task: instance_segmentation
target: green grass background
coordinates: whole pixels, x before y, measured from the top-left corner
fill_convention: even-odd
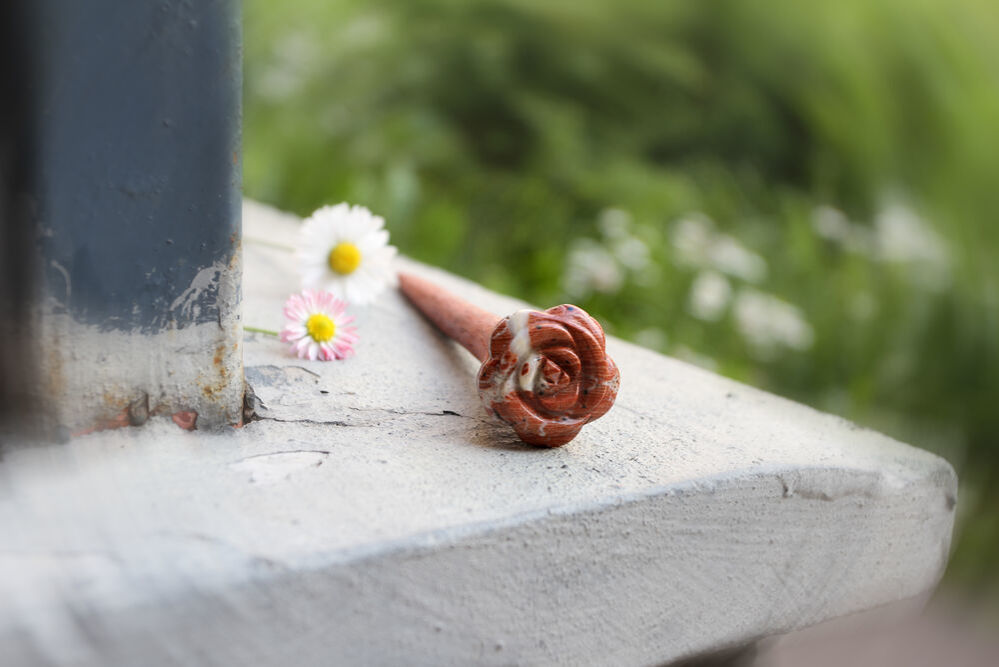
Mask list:
[[[962,477],[958,530],[947,583],[984,596],[999,597],[994,565],[999,559],[999,232],[999,4],[991,0],[842,0],[833,3],[642,0],[296,0],[285,3],[245,0],[245,194],[301,214],[343,200],[366,205],[384,218],[400,251],[542,305],[573,299],[605,321],[610,332],[713,367],[721,373],[843,416],[946,456]],[[749,287],[793,305],[814,334],[810,345],[761,351],[748,340],[731,305],[710,321],[693,316],[690,291],[701,270],[677,248],[678,221],[711,219],[714,229],[766,261],[764,277],[725,277],[734,293]],[[816,207],[840,210],[859,239],[878,238],[877,219],[898,204],[926,223],[944,252],[944,262],[886,259],[883,245],[858,249],[815,233]],[[614,238],[600,220],[629,219],[627,235],[648,247],[648,266],[619,270],[621,283],[601,292],[567,294],[565,278],[573,247],[613,249]]]

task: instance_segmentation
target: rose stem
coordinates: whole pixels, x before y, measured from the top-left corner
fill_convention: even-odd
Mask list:
[[[445,334],[458,342],[483,363],[488,357],[490,336],[493,330],[502,318],[450,293],[431,282],[412,274],[403,272],[399,274],[399,287],[409,300],[433,323]]]

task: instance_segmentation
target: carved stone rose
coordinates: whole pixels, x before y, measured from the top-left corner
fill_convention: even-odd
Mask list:
[[[602,416],[613,405],[619,386],[619,372],[613,361],[606,355],[604,333],[598,322],[581,309],[572,305],[560,305],[544,311],[521,310],[501,320],[491,334],[488,355],[478,374],[479,393],[488,409],[512,426],[525,443],[553,447],[561,446],[574,438],[585,424]]]

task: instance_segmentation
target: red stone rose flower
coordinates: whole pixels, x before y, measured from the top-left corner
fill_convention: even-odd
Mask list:
[[[479,393],[488,409],[513,427],[522,440],[530,444],[558,447],[572,440],[584,425],[606,414],[615,400],[619,385],[619,372],[613,361],[606,355],[604,333],[598,322],[581,309],[572,305],[560,305],[544,311],[521,310],[501,320],[492,333],[489,344],[489,353],[478,374]]]

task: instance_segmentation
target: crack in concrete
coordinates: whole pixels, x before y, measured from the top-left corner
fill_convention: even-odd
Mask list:
[[[329,456],[330,452],[329,450],[310,449],[296,449],[292,450],[282,450],[252,455],[244,457],[234,463],[237,464],[259,458],[274,457],[289,454],[320,454]]]
[[[443,410],[439,412],[421,411],[413,411],[398,409],[372,408],[363,408],[348,406],[347,409],[359,412],[379,412],[387,414],[407,416],[410,415],[435,416],[453,416],[466,419],[484,421],[482,418],[468,415],[463,415],[452,410]]]
[[[420,411],[410,411],[398,409],[370,408],[363,408],[348,406],[344,409],[356,412],[375,413],[397,417],[420,416],[445,417],[457,417],[488,424],[493,422],[489,419],[461,414],[451,410],[444,410],[440,412]],[[321,425],[359,428],[360,427],[378,427],[385,424],[387,420],[377,420],[369,422],[356,422],[341,420],[325,420],[306,418],[284,418],[254,412],[254,421],[272,421],[282,423],[291,423]]]
[[[351,423],[340,420],[319,420],[304,418],[293,418],[291,419],[267,416],[256,414],[257,421],[272,421],[282,423],[292,423],[335,426],[348,427],[371,426],[374,424],[359,424]]]

